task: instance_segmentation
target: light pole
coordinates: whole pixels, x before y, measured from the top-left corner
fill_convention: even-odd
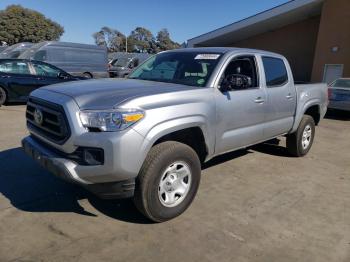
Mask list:
[[[128,51],[128,47],[127,46],[128,42],[127,38],[128,38],[127,34],[125,35],[126,39],[126,54]]]

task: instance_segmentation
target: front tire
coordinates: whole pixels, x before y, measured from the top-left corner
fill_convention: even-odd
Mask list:
[[[83,76],[88,79],[92,79],[93,77],[91,73],[87,72],[83,73]]]
[[[294,133],[287,136],[287,149],[290,154],[297,157],[301,157],[306,155],[308,153],[312,146],[315,134],[315,124],[314,120],[311,116],[307,115],[304,115],[299,125],[298,129]]]
[[[168,141],[156,145],[151,149],[142,167],[137,179],[134,198],[134,202],[139,211],[143,213],[146,217],[155,222],[163,222],[176,217],[183,213],[191,204],[197,192],[200,183],[201,169],[200,161],[195,151],[190,147],[181,143],[172,141]]]
[[[1,87],[0,88],[0,107],[6,103],[7,97],[6,91]]]

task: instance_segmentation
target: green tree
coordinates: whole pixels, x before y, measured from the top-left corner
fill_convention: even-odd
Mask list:
[[[23,7],[19,5],[10,5],[4,10],[0,10],[0,42],[5,42],[9,45],[15,44],[21,42],[32,42],[36,43],[41,41],[50,40],[59,40],[60,36],[64,33],[64,28],[57,23],[47,18],[42,14],[36,11],[29,9]]]
[[[132,52],[143,52],[154,53],[153,49],[155,40],[153,34],[147,29],[143,27],[138,27],[134,30],[133,30],[128,38],[128,49]]]
[[[163,28],[157,33],[156,42],[158,50],[156,51],[162,51],[169,50],[173,49],[180,48],[180,44],[171,40],[169,32],[166,28]]]
[[[106,27],[102,27],[100,31],[95,33],[92,35],[94,39],[96,44],[102,46],[106,46],[109,52],[113,52],[124,51],[125,49],[125,37],[122,33],[115,29],[110,28],[105,26]]]

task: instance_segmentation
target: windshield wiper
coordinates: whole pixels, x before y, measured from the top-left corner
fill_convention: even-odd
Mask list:
[[[131,79],[144,80],[148,81],[163,82],[172,83],[172,80],[163,79],[153,78],[154,79],[150,78],[147,78],[133,77],[128,78]]]

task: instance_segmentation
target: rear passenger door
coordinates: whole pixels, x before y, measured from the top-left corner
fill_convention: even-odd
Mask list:
[[[296,105],[296,92],[293,79],[289,79],[290,71],[288,74],[289,67],[286,66],[287,60],[277,57],[261,56],[265,74],[265,79],[264,83],[266,88],[267,97],[266,110],[266,116],[264,132],[264,139],[268,139],[288,132],[292,127],[294,120]]]

